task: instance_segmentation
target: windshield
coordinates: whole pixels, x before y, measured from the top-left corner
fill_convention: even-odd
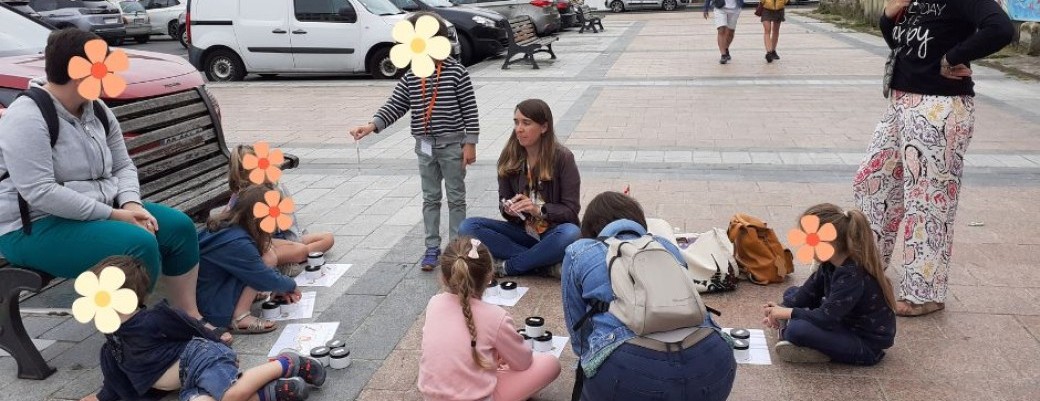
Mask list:
[[[29,18],[23,16],[6,8],[0,7],[0,57],[37,54],[42,53],[51,30]]]
[[[119,3],[122,10],[124,13],[147,12],[142,5],[136,1],[124,1]]]
[[[423,2],[433,7],[440,8],[446,8],[453,7],[454,4],[447,0],[423,0]]]
[[[359,0],[360,3],[370,12],[380,16],[401,14],[405,12],[402,11],[388,0]]]

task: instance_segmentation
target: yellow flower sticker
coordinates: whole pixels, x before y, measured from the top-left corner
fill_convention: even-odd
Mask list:
[[[836,228],[830,223],[824,224],[821,228],[819,217],[814,215],[804,215],[800,221],[801,229],[796,228],[789,231],[788,236],[788,241],[792,247],[799,247],[796,254],[800,262],[809,263],[813,261],[814,256],[821,261],[826,261],[833,257],[835,250],[830,242],[835,240],[837,236]]]
[[[255,154],[245,154],[242,158],[242,165],[244,169],[250,171],[249,176],[250,181],[255,184],[262,184],[266,179],[275,184],[280,178],[282,173],[280,167],[284,161],[284,155],[282,151],[278,149],[271,149],[268,143],[263,140],[254,144],[253,147]]]
[[[109,53],[107,43],[101,39],[94,39],[86,43],[84,47],[87,58],[75,56],[70,59],[68,67],[68,74],[73,79],[83,79],[77,89],[79,94],[88,100],[97,100],[103,91],[109,97],[119,96],[127,87],[125,80],[115,73],[125,71],[129,68],[129,58],[123,50],[115,50]]]
[[[81,273],[74,283],[74,290],[83,297],[77,299],[72,306],[73,317],[80,323],[88,323],[92,318],[98,330],[106,334],[114,333],[119,328],[121,321],[119,314],[128,314],[134,312],[138,305],[138,299],[134,290],[121,288],[125,281],[125,275],[122,270],[116,267],[109,266],[103,269],[99,276],[90,271]]]
[[[281,198],[281,192],[274,190],[265,193],[263,202],[257,202],[254,206],[253,212],[256,219],[261,219],[260,228],[267,233],[274,233],[275,229],[282,230],[288,230],[292,225],[292,219],[291,215],[294,209],[294,203],[290,197]]]
[[[450,56],[451,46],[449,39],[442,36],[435,36],[440,29],[440,23],[436,18],[429,16],[421,16],[414,25],[408,20],[399,21],[392,30],[392,36],[398,44],[393,46],[390,53],[391,62],[398,68],[406,68],[410,63],[412,71],[417,77],[426,78],[433,74],[435,67],[434,60],[443,60]]]

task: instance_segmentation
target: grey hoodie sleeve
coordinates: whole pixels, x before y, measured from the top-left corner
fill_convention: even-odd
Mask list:
[[[12,104],[0,120],[0,149],[6,169],[10,174],[9,178],[17,191],[33,208],[55,216],[75,220],[99,220],[106,219],[112,214],[112,207],[58,184],[53,169],[53,152],[50,146],[48,131],[43,117],[30,99],[24,98]]]
[[[117,205],[122,206],[129,202],[141,203],[141,197],[137,169],[129,155],[126,146],[119,123],[111,110],[106,107],[105,109],[109,122],[110,132],[106,133],[107,137],[107,144],[113,159],[112,162],[112,175],[118,179],[118,191],[115,199]]]

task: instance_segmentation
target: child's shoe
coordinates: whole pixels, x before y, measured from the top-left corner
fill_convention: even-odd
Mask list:
[[[269,383],[260,389],[260,393],[262,393],[262,399],[268,401],[301,401],[306,400],[309,396],[309,388],[302,378],[292,377],[294,378],[286,378],[278,379]]]
[[[290,365],[287,374],[288,376],[302,378],[305,382],[320,388],[326,380],[326,370],[319,360],[310,357],[301,355],[293,351],[284,351],[275,358],[280,358],[284,357],[290,361]]]
[[[788,341],[780,341],[775,345],[775,350],[780,360],[792,363],[825,363],[830,362],[830,357],[814,349],[805,347],[798,346]]]
[[[438,259],[441,253],[440,247],[428,247],[421,262],[421,271],[432,271],[438,264]]]

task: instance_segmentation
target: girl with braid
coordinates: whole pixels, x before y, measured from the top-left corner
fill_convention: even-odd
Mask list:
[[[460,237],[449,245],[440,259],[441,278],[447,292],[434,296],[428,303],[423,334],[418,388],[426,401],[517,401],[526,400],[555,380],[561,369],[558,359],[549,354],[534,354],[516,331],[513,320],[503,308],[481,301],[483,292],[492,278],[493,261],[487,248],[476,238]]]

